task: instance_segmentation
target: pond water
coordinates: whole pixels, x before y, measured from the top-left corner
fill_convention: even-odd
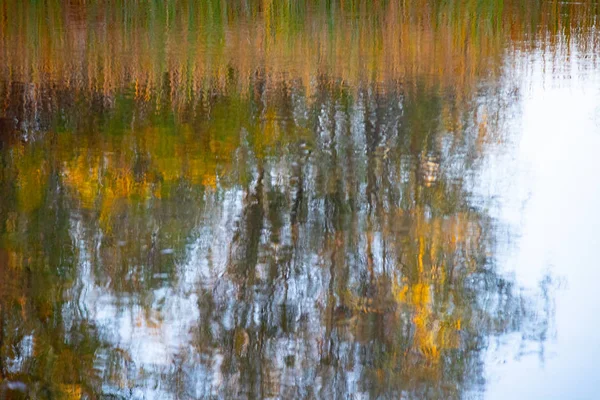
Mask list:
[[[600,139],[600,6],[596,1],[440,0],[298,0],[34,1],[0,0],[0,398],[66,399],[325,398],[354,399],[556,398],[595,399],[600,357],[600,301],[594,290],[600,276],[595,252],[600,246],[600,180],[596,163]]]

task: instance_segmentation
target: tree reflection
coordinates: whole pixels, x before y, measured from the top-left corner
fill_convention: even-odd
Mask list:
[[[9,9],[21,18],[0,32],[3,58],[13,61],[1,73],[0,200],[0,395],[40,398],[98,398],[102,395],[129,398],[267,398],[344,398],[356,393],[370,397],[459,398],[484,388],[483,357],[492,338],[518,331],[527,340],[545,341],[551,313],[540,316],[539,309],[551,301],[551,293],[523,295],[513,279],[496,271],[497,223],[473,197],[476,168],[500,133],[500,116],[513,98],[507,99],[508,83],[499,79],[504,36],[497,19],[512,21],[517,28],[529,26],[520,15],[491,8],[487,36],[436,2],[420,2],[424,11],[384,1],[366,14],[364,2],[352,3],[350,11],[313,7],[286,10],[269,1],[220,13],[187,6],[188,33],[204,18],[214,25],[200,27],[208,39],[185,44],[168,67],[161,67],[161,39],[175,46],[181,32],[168,23],[172,3],[146,16],[135,4],[121,23],[109,6],[102,17],[97,3],[35,6],[0,1],[3,16]],[[277,54],[307,55],[306,40],[333,33],[320,52],[339,55],[355,28],[348,16],[353,15],[366,38],[351,43],[365,59],[335,66],[336,57],[290,63]],[[82,21],[95,21],[110,38],[132,48],[132,55],[117,55],[109,40],[95,38]],[[39,53],[24,20],[31,13],[51,43]],[[250,55],[244,52],[244,32],[263,32]],[[77,56],[68,66],[60,56],[60,37]],[[192,51],[197,45],[213,51],[213,65]],[[136,41],[131,32],[148,32],[151,23],[165,29]],[[312,16],[326,22],[328,14],[335,23],[320,30],[309,24]],[[16,55],[12,39],[31,50],[32,59]],[[435,50],[446,34],[453,40],[449,49]],[[442,53],[448,63],[437,73],[427,65],[438,65]],[[40,77],[26,70],[29,62],[48,75]],[[52,23],[64,23],[65,34],[54,32]],[[241,31],[227,30],[219,15]],[[211,1],[220,11],[228,2]],[[392,45],[403,34],[411,38]],[[383,56],[380,40],[390,52]],[[140,61],[131,67],[127,57]]]
[[[3,291],[3,376],[10,381],[23,381],[37,393],[143,395],[190,397],[336,397],[355,392],[376,396],[457,397],[483,386],[482,355],[491,337],[522,329],[522,320],[535,317],[509,279],[494,271],[494,221],[471,203],[467,175],[473,162],[455,155],[467,154],[474,160],[481,157],[480,128],[472,112],[464,109],[461,136],[443,128],[459,122],[444,120],[444,108],[462,108],[437,90],[420,87],[414,91],[380,91],[367,86],[354,94],[323,76],[310,102],[301,87],[288,82],[267,90],[258,75],[246,100],[231,94],[216,94],[199,103],[184,124],[175,122],[168,103],[158,111],[162,121],[151,125],[134,121],[145,105],[134,102],[132,111],[111,110],[105,119],[128,114],[133,124],[126,134],[80,131],[50,132],[34,143],[16,143],[3,152],[3,249],[3,274],[8,288]],[[78,115],[84,130],[90,116],[76,104],[67,114]],[[435,180],[423,177],[430,165],[435,164]]]

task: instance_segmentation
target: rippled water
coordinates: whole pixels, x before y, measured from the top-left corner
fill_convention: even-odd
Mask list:
[[[0,0],[0,398],[68,399],[317,398],[404,398],[427,399],[478,398],[597,398],[595,387],[600,353],[596,250],[600,245],[600,185],[596,162],[600,139],[600,44],[597,26],[600,7],[594,0],[575,2],[500,0],[331,1],[305,0],[39,1]]]

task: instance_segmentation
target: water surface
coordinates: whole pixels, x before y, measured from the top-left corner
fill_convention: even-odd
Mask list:
[[[460,1],[244,1],[0,1],[0,397],[168,399],[209,398],[595,398],[596,359],[600,354],[594,282],[598,281],[594,250],[598,245],[600,187],[594,160],[600,137],[600,75],[597,22],[600,7],[593,1],[573,2],[500,0]]]

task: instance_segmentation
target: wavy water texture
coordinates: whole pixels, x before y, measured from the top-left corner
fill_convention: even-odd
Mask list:
[[[490,202],[473,191],[486,156],[504,145],[506,124],[521,100],[515,75],[527,73],[527,66],[516,66],[514,55],[545,51],[549,58],[588,57],[596,63],[598,5],[594,0],[576,3],[503,1],[221,1],[0,1],[0,341],[0,394],[37,398],[350,398],[459,398],[482,395],[486,388],[484,357],[491,340],[514,332],[543,349],[552,328],[552,276],[545,277],[538,292],[523,291],[515,279],[498,271],[495,250],[504,227],[489,212]]]

